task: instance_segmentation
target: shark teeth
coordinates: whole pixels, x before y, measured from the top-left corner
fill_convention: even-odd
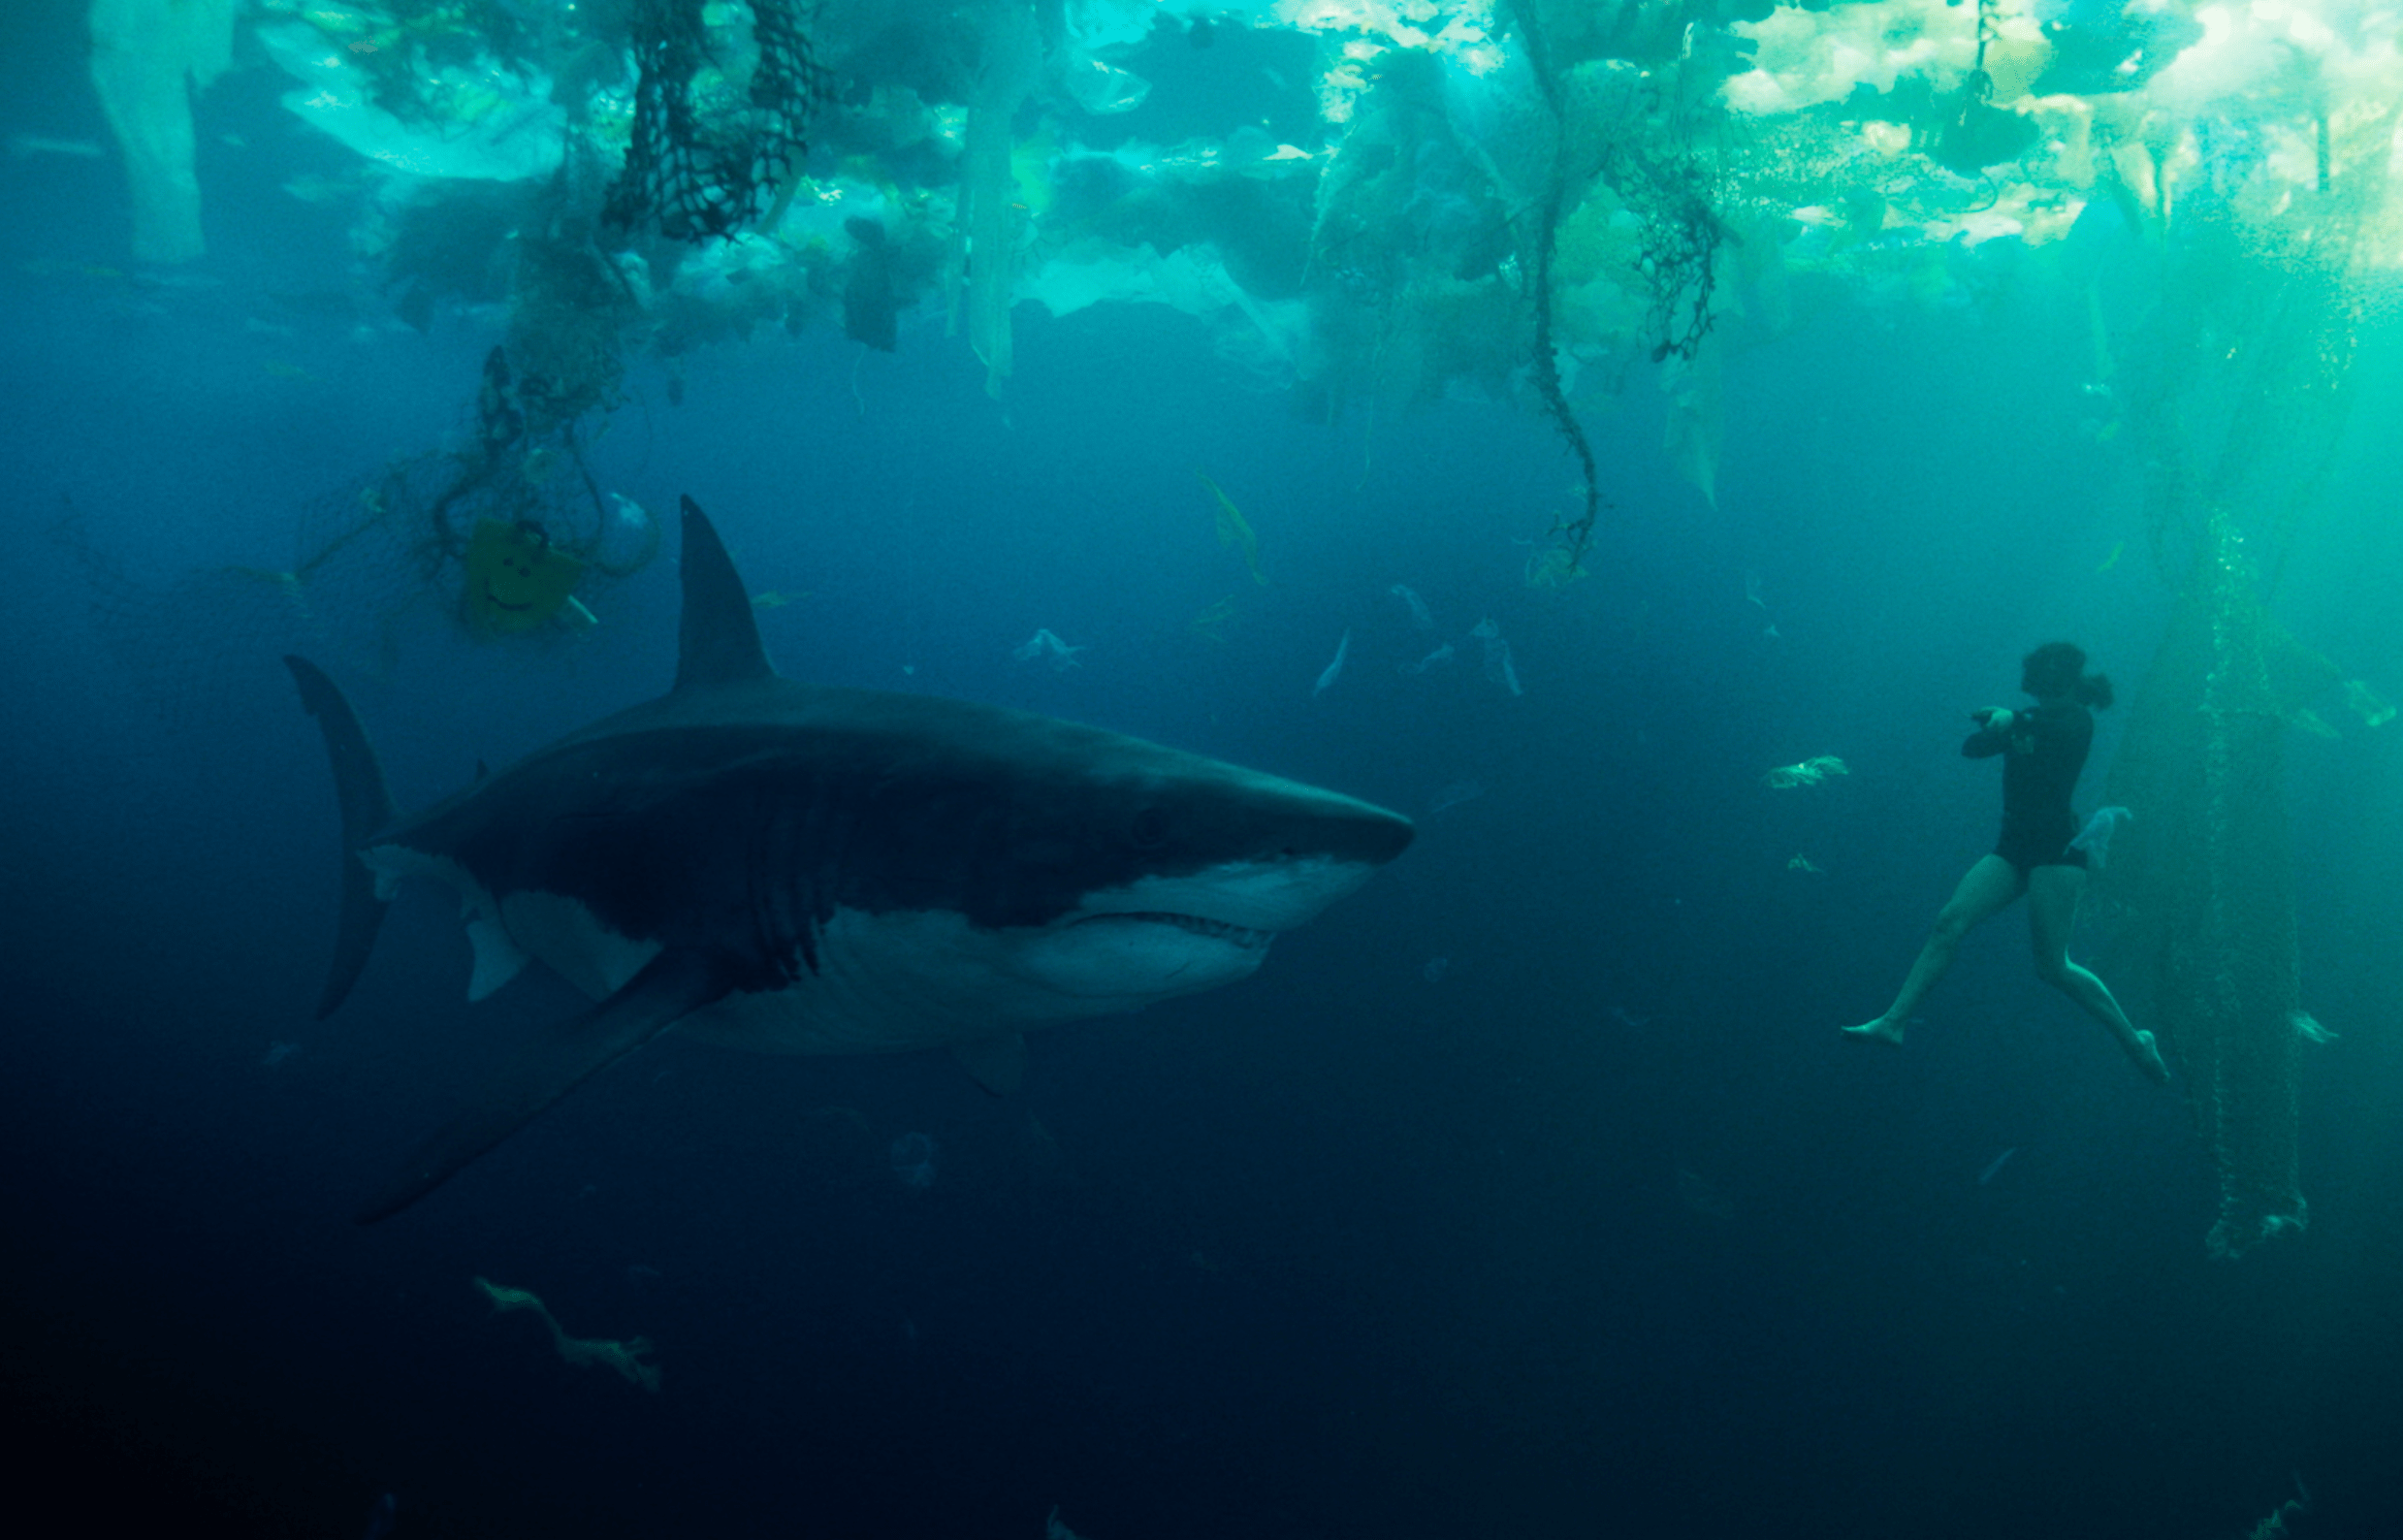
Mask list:
[[[1167,925],[1192,933],[1223,941],[1244,949],[1266,948],[1273,938],[1273,933],[1190,914],[1167,912],[1116,912],[1088,916],[1086,924],[1096,920],[1118,921],[1137,921]]]

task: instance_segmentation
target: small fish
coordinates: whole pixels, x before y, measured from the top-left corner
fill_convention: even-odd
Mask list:
[[[1489,617],[1472,629],[1471,635],[1482,640],[1484,644],[1486,677],[1515,697],[1523,695],[1523,690],[1516,672],[1509,643],[1503,637],[1497,624]]]
[[[913,1132],[898,1137],[892,1141],[889,1151],[890,1166],[895,1180],[910,1191],[922,1192],[931,1188],[937,1178],[938,1143],[928,1134]]]
[[[2087,854],[2090,869],[2099,871],[2104,868],[2113,835],[2120,824],[2133,820],[2133,814],[2125,806],[2108,806],[2097,810],[2070,843],[2069,848]]]
[[[1313,697],[1320,695],[1334,684],[1340,676],[1347,658],[1351,632],[1348,627],[1344,632],[1333,659],[1318,677],[1312,690]]]
[[[1231,594],[1218,600],[1189,622],[1189,628],[1211,641],[1224,642],[1226,629],[1237,616],[1234,595]]]
[[[1258,565],[1258,538],[1240,511],[1224,491],[1210,477],[1197,469],[1197,478],[1215,499],[1215,529],[1222,548],[1238,549],[1255,583],[1264,586],[1268,582]]]
[[[1813,874],[1824,875],[1824,870],[1813,863],[1805,854],[1797,853],[1787,862],[1787,870]]]
[[[1772,788],[1784,789],[1818,786],[1830,777],[1849,775],[1848,768],[1841,758],[1831,755],[1821,755],[1791,765],[1773,768],[1764,775],[1764,783]]]
[[[1676,1171],[1678,1194],[1684,1206],[1698,1216],[1719,1224],[1731,1222],[1736,1216],[1736,1206],[1718,1188],[1705,1177],[1681,1163]]]
[[[2344,689],[2347,705],[2358,714],[2367,726],[2375,728],[2396,719],[2397,709],[2365,682],[2356,679],[2344,682]]]
[[[308,205],[324,205],[361,193],[361,182],[336,176],[324,176],[316,171],[307,171],[283,183],[283,192]]]
[[[1450,662],[1457,657],[1453,644],[1447,643],[1438,647],[1414,664],[1399,665],[1399,672],[1412,675],[1423,675],[1433,667]]]
[[[2017,1151],[2018,1146],[2012,1146],[2005,1149],[1989,1163],[1980,1173],[1976,1183],[1981,1186],[1989,1184]]]
[[[1444,785],[1429,797],[1427,813],[1432,816],[1483,796],[1485,789],[1481,784],[1473,779]]]
[[[1422,969],[1422,975],[1426,981],[1431,984],[1441,981],[1448,972],[1450,960],[1448,956],[1436,956],[1428,960]]]
[[[278,1067],[302,1050],[302,1043],[276,1041],[271,1043],[259,1062],[262,1067],[271,1069]]]
[[[1041,628],[1025,643],[1012,650],[1012,657],[1019,662],[1046,659],[1055,672],[1080,665],[1074,656],[1087,649],[1083,646],[1070,646],[1046,628]]]
[[[97,142],[22,133],[9,135],[5,141],[10,158],[21,159],[44,155],[71,158],[95,159],[105,158],[105,151]]]
[[[1423,631],[1433,630],[1434,623],[1430,611],[1421,596],[1407,586],[1395,584],[1389,591],[1390,594],[1400,599],[1408,608],[1416,628]]]
[[[789,602],[785,596],[777,591],[769,591],[753,595],[750,601],[755,609],[773,609],[785,607]]]
[[[2122,540],[2114,545],[2106,557],[2095,569],[2098,574],[2109,572],[2118,562],[2126,548],[2126,541]]]

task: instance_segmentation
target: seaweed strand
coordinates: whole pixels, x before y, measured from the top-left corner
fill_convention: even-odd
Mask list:
[[[1556,525],[1554,530],[1566,552],[1566,574],[1580,573],[1600,511],[1597,468],[1591,447],[1567,401],[1561,382],[1553,335],[1553,269],[1568,154],[1568,120],[1532,0],[1510,0],[1534,74],[1554,121],[1554,144],[1537,245],[1533,294],[1535,320],[1533,377],[1539,396],[1585,472],[1584,510],[1580,518]]]

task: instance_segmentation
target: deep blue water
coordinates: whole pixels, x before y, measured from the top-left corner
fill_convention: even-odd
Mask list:
[[[1586,581],[1530,590],[1523,563],[1578,474],[1546,423],[1501,404],[1309,422],[1168,310],[1019,311],[1017,378],[996,403],[963,344],[921,321],[883,358],[821,331],[689,356],[681,405],[645,362],[594,460],[603,482],[663,511],[689,492],[717,517],[752,587],[796,596],[761,623],[783,669],[823,683],[926,690],[1078,718],[1426,814],[1414,850],[1233,990],[1037,1038],[1027,1090],[991,1099],[943,1056],[759,1060],[663,1038],[402,1217],[360,1230],[348,1213],[532,1026],[575,1008],[565,985],[533,977],[469,1008],[465,947],[443,900],[411,893],[344,1011],[310,1021],[332,931],[336,822],[321,752],[250,605],[127,603],[228,564],[285,565],[302,514],[455,430],[493,327],[471,316],[361,342],[289,297],[349,284],[340,223],[272,190],[324,150],[236,75],[203,121],[269,148],[211,168],[209,287],[136,283],[107,161],[0,164],[0,375],[8,527],[0,960],[6,971],[4,1369],[18,1440],[11,1508],[68,1505],[78,1531],[355,1536],[391,1491],[401,1535],[1040,1536],[1051,1510],[1089,1540],[1349,1535],[2238,1536],[2307,1482],[2297,1536],[2387,1535],[2403,1509],[2403,724],[2291,745],[2307,1005],[2342,1037],[2307,1061],[2302,1125],[2309,1233],[2231,1267],[2202,1254],[2217,1195],[2186,1114],[2030,973],[2016,912],[1975,935],[1905,1052],[1864,1051],[1833,1033],[1883,1005],[1937,905],[1993,833],[1993,768],[1955,755],[1966,710],[2010,698],[2023,650],[2069,634],[2131,687],[2162,627],[2129,454],[2076,432],[2085,320],[2061,257],[1986,253],[1974,305],[1883,308],[1806,281],[1793,333],[1731,354],[1716,507],[1667,464],[1651,378],[1587,414],[1612,504]],[[673,667],[674,561],[615,591],[588,644],[511,651],[418,617],[388,653],[324,657],[354,690],[406,806],[663,687]],[[2280,598],[2299,636],[2401,696],[2395,335],[2366,337],[2353,444]],[[570,1333],[655,1343],[660,1393],[560,1361],[531,1316],[493,1313],[476,1276],[539,1294]],[[99,132],[55,35],[19,22],[10,110],[45,131]],[[1198,468],[1229,490],[1260,534],[1264,588],[1217,544]],[[1490,616],[1510,638],[1523,697],[1484,679],[1467,633]],[[1460,665],[1404,675],[1429,646],[1388,588],[1423,594]],[[1768,790],[1766,769],[1834,753],[1853,774],[1811,790]],[[1089,650],[1060,673],[1010,659],[1038,626]],[[1188,623],[1230,593],[1238,612],[1219,642]],[[2119,721],[2105,716],[2084,801],[2093,804]],[[133,586],[104,593],[77,538]],[[1348,628],[1344,677],[1310,691]]]

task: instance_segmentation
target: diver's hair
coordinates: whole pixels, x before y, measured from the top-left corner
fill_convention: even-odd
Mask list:
[[[2023,690],[2038,697],[2066,694],[2081,704],[2097,710],[2109,708],[2115,697],[2110,681],[2103,673],[2084,673],[2087,655],[2076,645],[2067,642],[2051,642],[2035,649],[2023,658]]]

